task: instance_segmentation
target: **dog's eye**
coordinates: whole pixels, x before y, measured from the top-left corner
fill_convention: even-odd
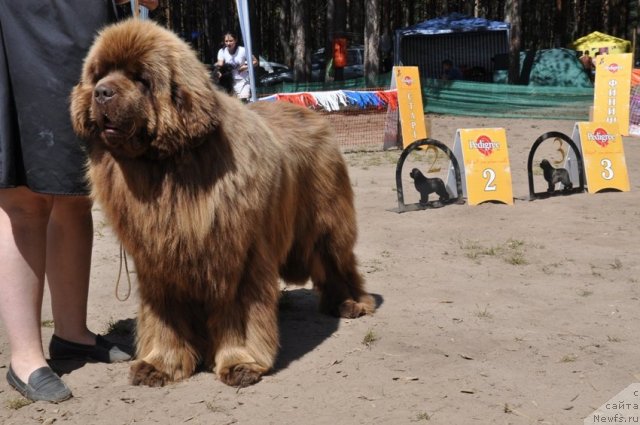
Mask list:
[[[145,89],[150,89],[151,86],[149,78],[146,75],[142,74],[136,74],[134,77],[134,82],[135,80],[136,84],[142,85]]]
[[[100,80],[105,77],[108,72],[109,68],[108,64],[96,61],[93,61],[89,66],[88,71],[91,78],[93,84],[97,83]]]
[[[138,75],[134,77],[134,81],[136,85],[141,92],[145,94],[149,93],[151,90],[151,85],[150,80],[146,78],[143,76],[138,76]]]

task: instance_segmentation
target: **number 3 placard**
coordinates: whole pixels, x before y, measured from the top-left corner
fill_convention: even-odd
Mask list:
[[[463,194],[467,198],[469,205],[475,205],[489,201],[495,201],[513,205],[512,185],[506,134],[505,130],[501,128],[485,128],[483,129],[458,129],[454,143],[454,153],[459,161],[464,164],[461,171]],[[446,183],[450,188],[455,183],[451,178],[451,169]]]
[[[629,192],[630,188],[623,146],[622,138],[618,131],[617,125],[603,122],[580,122],[575,125],[572,138],[579,148],[583,156],[587,187],[589,193],[596,193],[603,190],[610,189]],[[577,168],[570,155],[567,163],[567,167],[572,176],[577,176]]]

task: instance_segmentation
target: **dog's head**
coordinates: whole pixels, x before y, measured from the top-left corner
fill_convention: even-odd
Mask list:
[[[90,145],[101,144],[116,156],[135,158],[146,154],[152,157],[166,157],[200,143],[204,136],[214,131],[220,121],[216,111],[216,95],[206,66],[198,60],[193,50],[175,34],[150,21],[128,20],[105,28],[98,36],[85,59],[81,78],[71,94],[71,115],[74,129],[79,136],[88,141]]]
[[[416,179],[421,173],[419,169],[417,168],[413,168],[409,174],[411,178]]]
[[[225,62],[222,66],[215,65],[213,66],[212,77],[214,82],[225,92],[230,95],[235,95],[234,86],[234,79],[233,72],[234,66]]]
[[[540,167],[544,170],[552,169],[553,168],[548,160],[544,159],[540,162]]]

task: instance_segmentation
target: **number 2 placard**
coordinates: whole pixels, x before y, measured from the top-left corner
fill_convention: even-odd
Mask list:
[[[626,191],[630,190],[622,139],[615,124],[600,122],[582,122],[576,123],[572,138],[580,148],[583,157],[587,187],[589,193],[595,193],[607,189]],[[572,175],[577,173],[573,162],[569,159],[567,167]]]
[[[513,205],[512,185],[506,134],[505,130],[501,128],[485,128],[483,129],[458,129],[454,143],[454,154],[465,165],[461,171],[463,195],[467,197],[469,205],[475,205],[489,201],[495,201]],[[448,177],[448,187],[452,182]]]

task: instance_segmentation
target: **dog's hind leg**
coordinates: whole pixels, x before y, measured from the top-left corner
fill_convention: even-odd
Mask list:
[[[443,182],[439,182],[436,193],[439,195],[439,199],[440,201],[444,201],[449,200],[450,196]]]
[[[261,266],[258,256],[247,261],[247,269],[240,283],[235,297],[208,325],[216,344],[214,358],[216,374],[221,381],[231,386],[244,387],[258,382],[263,374],[267,373],[273,366],[279,345],[278,322],[278,303],[280,292],[277,271]]]
[[[357,269],[357,264],[355,256],[352,250],[352,243],[348,242],[343,238],[341,243],[334,240],[333,235],[327,235],[316,243],[316,250],[312,259],[311,270],[312,281],[315,287],[320,293],[320,311],[333,315],[348,318],[355,318],[367,314],[372,314],[375,310],[375,300],[364,289],[364,281]]]

